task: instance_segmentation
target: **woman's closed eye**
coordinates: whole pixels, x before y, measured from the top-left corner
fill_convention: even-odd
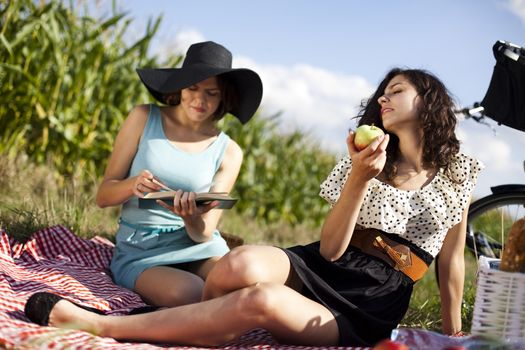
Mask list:
[[[215,97],[220,96],[220,91],[218,90],[208,90],[207,93],[210,97]]]

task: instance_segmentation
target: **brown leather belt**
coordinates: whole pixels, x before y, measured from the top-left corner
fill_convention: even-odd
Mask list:
[[[379,258],[387,263],[395,269],[401,271],[415,282],[422,278],[428,269],[428,265],[423,260],[410,250],[410,247],[390,239],[380,231],[375,229],[355,229],[351,239],[350,245],[357,248],[365,253]]]

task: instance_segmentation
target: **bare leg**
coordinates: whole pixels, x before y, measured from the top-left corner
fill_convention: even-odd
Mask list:
[[[286,285],[294,289],[298,289],[301,285],[300,281],[296,277],[291,267],[288,257],[281,249],[268,246],[254,246],[245,245],[236,248],[219,260],[209,274],[204,287],[203,300],[206,300],[217,297],[241,288],[247,287],[260,282],[271,282]]]
[[[188,263],[187,266],[187,271],[197,275],[201,277],[204,280],[206,280],[209,273],[214,267],[221,257],[217,256],[218,257],[213,257],[206,259]]]
[[[122,340],[161,342],[207,346],[217,346],[235,339],[253,328],[265,328],[283,343],[317,346],[326,345],[337,345],[339,336],[337,324],[331,312],[323,306],[280,284],[263,283],[236,291],[221,297],[203,302],[167,309],[145,314],[128,316],[100,316],[79,308],[66,301],[61,301],[55,305],[50,315],[50,325],[64,327],[74,322],[83,330],[92,331],[99,335]]]
[[[145,270],[137,279],[135,286],[135,290],[147,303],[157,306],[165,306],[172,307],[196,302],[200,301],[203,289],[204,283],[203,279],[193,273],[171,267],[163,266],[157,266]]]
[[[185,264],[184,270],[166,266],[153,267],[146,270],[138,277],[135,286],[135,291],[147,302],[151,305],[172,307],[197,302],[201,300],[205,280],[209,273],[220,257],[214,257],[193,262]]]

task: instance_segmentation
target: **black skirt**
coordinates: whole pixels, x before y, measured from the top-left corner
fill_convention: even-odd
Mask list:
[[[396,328],[408,309],[414,282],[401,272],[396,270],[380,259],[362,252],[356,248],[349,246],[345,253],[336,261],[330,262],[322,257],[319,250],[320,242],[315,242],[305,246],[296,246],[283,250],[288,256],[295,271],[303,283],[301,294],[323,305],[332,312],[337,322],[340,334],[339,345],[344,346],[372,346],[380,340],[389,337],[392,329]]]

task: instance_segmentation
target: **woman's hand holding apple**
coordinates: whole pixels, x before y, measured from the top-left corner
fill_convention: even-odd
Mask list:
[[[380,174],[384,167],[386,160],[386,150],[389,140],[389,134],[384,134],[378,137],[375,137],[371,143],[361,151],[356,147],[355,142],[356,132],[350,132],[346,140],[349,153],[353,163],[352,170],[352,175],[368,181]]]

